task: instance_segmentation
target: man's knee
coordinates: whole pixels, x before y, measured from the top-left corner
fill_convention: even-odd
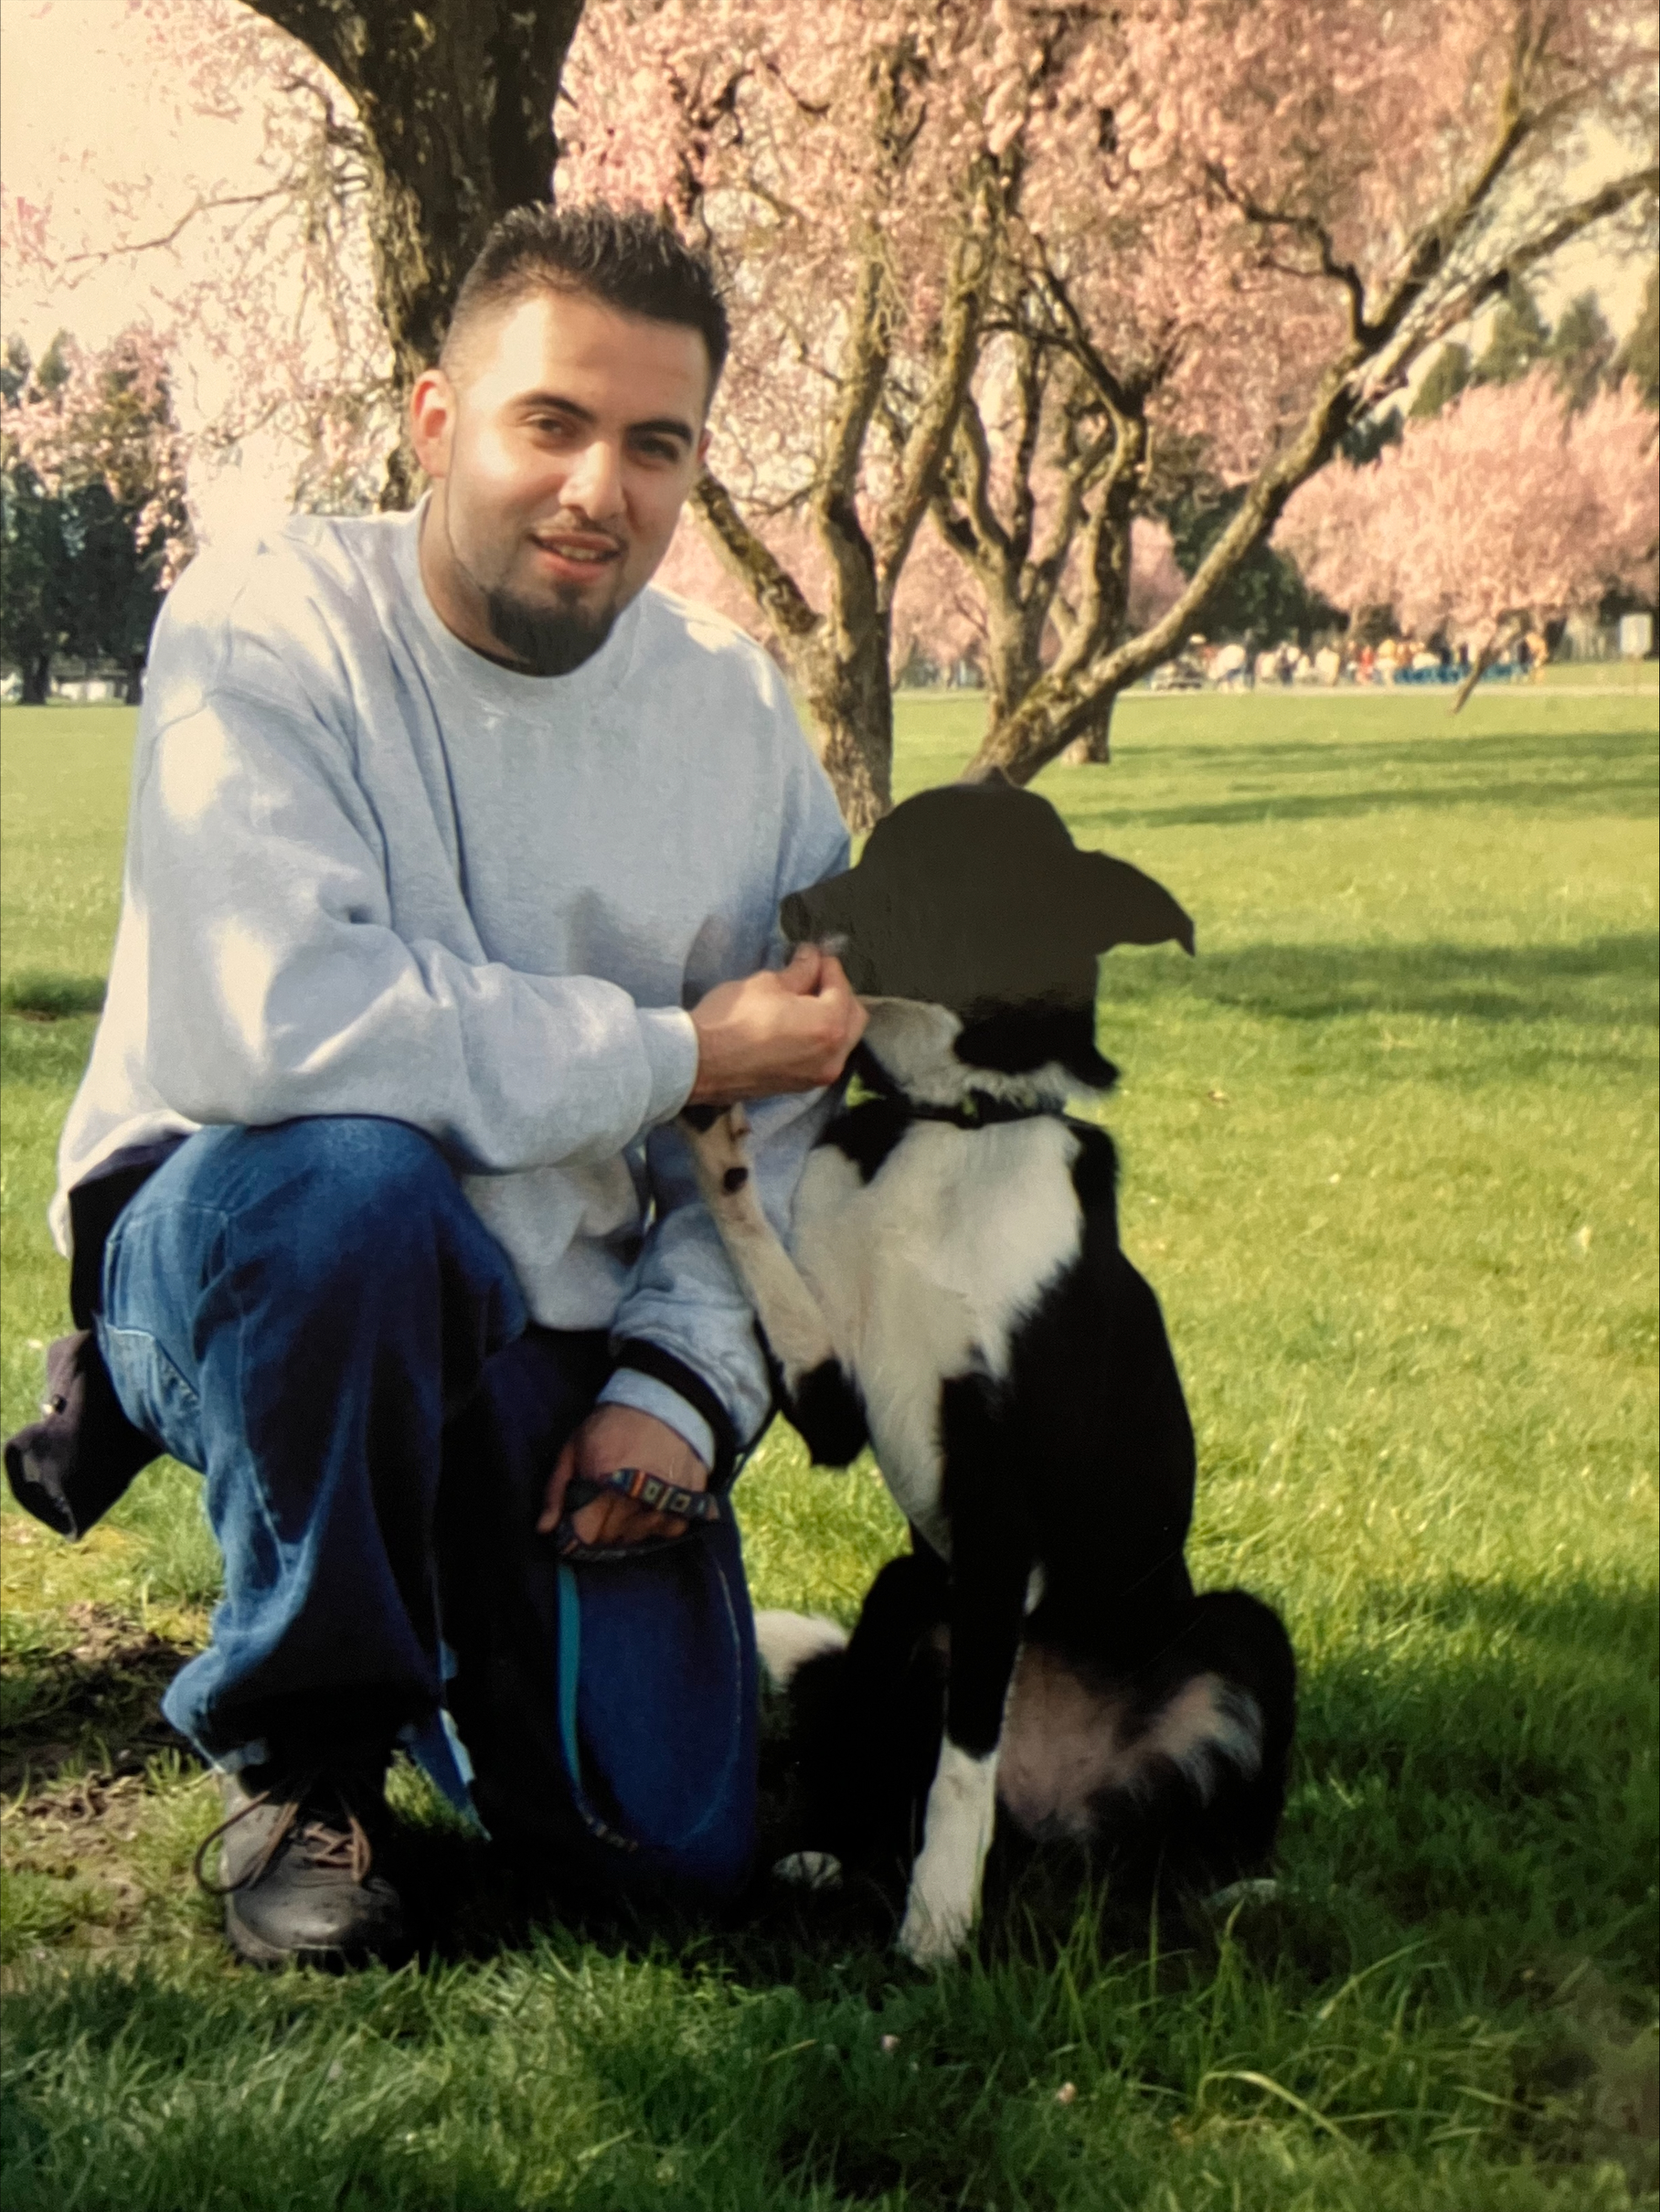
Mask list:
[[[343,1258],[398,1247],[436,1216],[453,1216],[465,1207],[453,1174],[433,1140],[410,1125],[378,1116],[305,1118],[262,1128],[234,1127],[206,1131],[187,1143],[186,1202],[216,1209],[248,1232],[280,1223],[292,1250],[325,1269]]]
[[[267,1127],[217,1126],[191,1136],[132,1204],[113,1238],[109,1263],[120,1270],[124,1250],[143,1273],[201,1286],[231,1276],[311,1305],[319,1292],[360,1281],[366,1295],[406,1295],[436,1269],[479,1294],[515,1301],[510,1265],[469,1205],[436,1143],[410,1125],[376,1116],[305,1118]]]
[[[396,1217],[452,1193],[455,1179],[435,1141],[410,1124],[378,1116],[330,1116],[298,1119],[264,1127],[223,1127],[202,1132],[186,1149],[197,1151],[201,1179],[221,1186],[232,1206],[290,1194],[312,1197],[338,1208],[343,1218],[385,1212]]]

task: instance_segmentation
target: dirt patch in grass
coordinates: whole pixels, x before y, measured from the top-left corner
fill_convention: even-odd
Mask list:
[[[144,1899],[144,1888],[125,1863],[125,1854],[137,1834],[144,1791],[143,1775],[106,1773],[82,1775],[43,1789],[5,1813],[7,1874],[14,1876],[36,1876],[56,1884],[96,1882],[100,1922],[112,1932],[135,1919]]]
[[[31,1799],[64,1769],[94,1762],[117,1775],[136,1774],[155,1751],[178,1749],[179,1739],[160,1716],[159,1699],[167,1683],[192,1654],[190,1648],[166,1639],[96,1600],[72,1601],[62,1615],[62,1630],[71,1641],[55,1647],[26,1644],[0,1657],[0,1692],[5,1716],[5,1749],[0,1755],[0,1792]]]

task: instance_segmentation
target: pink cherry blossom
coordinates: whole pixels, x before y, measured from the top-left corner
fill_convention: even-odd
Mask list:
[[[914,629],[905,568],[932,559],[926,514],[968,565],[985,624],[994,722],[980,757],[1024,779],[1078,736],[1101,731],[1118,690],[1165,657],[1202,617],[1208,594],[1273,526],[1285,502],[1424,350],[1561,239],[1637,204],[1653,127],[1652,27],[1633,0],[834,0],[808,13],[792,0],[592,0],[569,57],[559,190],[641,199],[710,246],[730,283],[737,329],[702,516],[808,698],[849,818],[863,825],[888,802],[889,666]],[[1192,581],[1154,611],[1132,603],[1133,532],[1166,455],[1189,452],[1248,494]],[[1632,154],[1625,175],[1567,205],[1559,180],[1576,134],[1596,127]]]
[[[1625,384],[1569,416],[1552,376],[1543,370],[1513,385],[1473,387],[1436,418],[1408,423],[1401,442],[1364,468],[1333,467],[1301,487],[1276,534],[1312,585],[1345,610],[1389,606],[1405,631],[1423,636],[1440,633],[1470,643],[1478,661],[1495,652],[1515,630],[1594,605],[1613,586],[1655,598],[1660,516],[1655,419]]]

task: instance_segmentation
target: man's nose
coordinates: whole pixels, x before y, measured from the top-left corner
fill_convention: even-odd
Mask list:
[[[616,516],[622,506],[621,457],[618,447],[610,440],[595,437],[577,455],[562,486],[565,505],[580,510],[591,521],[601,522]]]

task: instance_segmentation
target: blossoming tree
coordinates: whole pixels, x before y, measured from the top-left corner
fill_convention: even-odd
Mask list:
[[[810,701],[848,818],[863,825],[888,803],[891,624],[904,569],[930,509],[982,587],[991,662],[1006,664],[979,761],[1024,781],[1073,741],[1102,731],[1118,693],[1171,653],[1286,504],[1429,347],[1583,229],[1653,202],[1649,27],[1627,0],[1404,0],[1385,16],[1364,0],[841,0],[808,14],[782,0],[591,0],[569,56],[559,189],[640,196],[711,243],[732,274],[740,324],[718,469],[701,488],[702,511],[729,564],[764,611]],[[1246,494],[1178,599],[1144,627],[1128,622],[1129,535],[1162,444],[1196,436]],[[1630,154],[1619,173],[1574,197],[1560,190],[1561,162],[1576,133],[1601,122]],[[806,521],[825,559],[818,595],[778,550],[783,516]]]
[[[20,670],[26,703],[46,698],[52,656],[62,652],[116,658],[126,664],[129,697],[134,699],[160,596],[189,557],[193,542],[186,506],[184,444],[174,412],[165,351],[151,331],[136,327],[94,354],[59,337],[37,365],[14,346],[0,379],[0,492],[3,496],[5,559],[4,648]]]
[[[1364,468],[1334,467],[1301,487],[1287,507],[1277,536],[1317,589],[1341,607],[1391,606],[1409,632],[1461,638],[1473,646],[1471,673],[1452,701],[1455,711],[1484,669],[1526,627],[1595,604],[1610,588],[1623,587],[1654,600],[1660,513],[1655,419],[1628,383],[1571,412],[1548,369],[1512,385],[1471,387],[1439,417],[1408,423],[1401,441]]]

